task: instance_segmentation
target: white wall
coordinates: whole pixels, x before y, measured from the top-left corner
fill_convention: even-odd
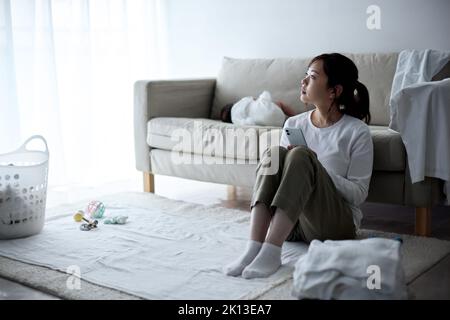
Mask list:
[[[445,0],[211,0],[166,0],[167,26],[167,77],[189,77],[216,76],[223,56],[246,58],[287,57],[310,56],[325,52],[379,52],[398,51],[408,48],[429,48],[450,50],[449,32],[450,28],[450,0]],[[366,21],[369,15],[365,11],[369,5],[378,5],[381,10],[381,30],[369,30],[366,26]]]

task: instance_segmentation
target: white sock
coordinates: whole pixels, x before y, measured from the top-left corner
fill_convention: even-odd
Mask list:
[[[247,265],[249,265],[257,255],[261,248],[262,243],[254,240],[249,240],[247,243],[246,251],[234,262],[224,267],[223,270],[226,275],[233,276],[239,276]]]
[[[248,279],[254,278],[267,277],[276,272],[281,265],[281,247],[272,244],[267,242],[264,242],[261,249],[255,259],[244,269],[242,273],[242,277]]]

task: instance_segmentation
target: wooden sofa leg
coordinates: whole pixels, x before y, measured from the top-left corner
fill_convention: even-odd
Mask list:
[[[143,173],[144,183],[144,192],[156,193],[155,192],[154,179],[154,175],[151,173],[145,172]]]
[[[416,207],[415,210],[416,221],[415,228],[415,234],[419,236],[427,236],[427,237],[431,235],[431,213],[432,211],[430,207]]]

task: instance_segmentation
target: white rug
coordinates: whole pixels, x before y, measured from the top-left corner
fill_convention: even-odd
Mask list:
[[[276,292],[277,288],[291,280],[294,262],[307,250],[306,244],[287,242],[283,247],[283,267],[269,278],[248,280],[224,276],[221,270],[222,266],[237,257],[243,249],[247,240],[249,224],[249,212],[215,206],[205,206],[172,200],[148,193],[123,193],[100,198],[107,207],[106,215],[129,215],[127,225],[107,225],[100,222],[98,230],[84,232],[79,230],[79,223],[74,222],[72,216],[76,210],[85,208],[86,203],[60,207],[47,210],[47,219],[43,231],[35,236],[22,239],[0,241],[0,276],[20,282],[57,296],[71,299],[253,299]],[[402,249],[403,261],[407,282],[411,281],[435,264],[450,252],[450,242],[402,235],[404,242]],[[69,266],[78,266],[81,272],[81,289],[68,287],[67,282],[74,277],[66,273]],[[366,231],[361,232],[360,237],[375,236],[393,237],[397,235]]]

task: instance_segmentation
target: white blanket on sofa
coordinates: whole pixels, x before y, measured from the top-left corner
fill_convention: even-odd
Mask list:
[[[440,178],[445,181],[444,191],[447,195],[447,204],[450,205],[450,93],[450,79],[431,82],[432,77],[440,71],[450,59],[450,52],[442,52],[434,50],[404,50],[399,55],[396,72],[392,86],[390,101],[391,120],[389,126],[393,130],[399,132],[405,145],[412,183],[423,181],[425,176]]]
[[[243,98],[233,105],[231,112],[231,119],[234,124],[243,126],[250,125],[282,127],[286,119],[286,116],[278,105],[273,102],[271,94],[267,91],[263,91],[256,100],[251,96]]]

